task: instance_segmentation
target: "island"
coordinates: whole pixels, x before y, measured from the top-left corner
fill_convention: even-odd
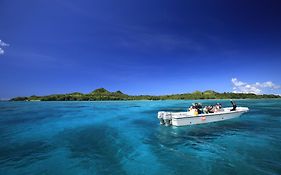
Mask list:
[[[203,92],[199,91],[196,91],[192,93],[175,94],[154,96],[155,95],[129,95],[125,94],[120,91],[112,92],[109,91],[104,88],[99,88],[89,93],[85,94],[78,92],[71,93],[65,94],[56,94],[44,96],[39,96],[33,95],[29,97],[16,97],[9,100],[12,101],[96,101],[119,100],[181,100],[212,99],[253,99],[276,98],[281,98],[281,96],[272,94],[265,94],[259,95],[251,93],[238,93],[226,92],[222,93],[216,92],[212,90],[208,90]]]

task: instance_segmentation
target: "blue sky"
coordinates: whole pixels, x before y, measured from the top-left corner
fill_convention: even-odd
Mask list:
[[[191,92],[198,90],[206,90],[210,89],[221,92],[248,92],[281,94],[280,86],[281,82],[281,5],[280,1],[240,0],[206,0],[174,1],[160,0],[151,1],[145,0],[30,0],[23,1],[17,0],[0,0],[0,7],[0,98],[8,98],[16,96],[41,95],[57,93],[80,92],[87,93],[97,88],[102,87],[112,91],[120,90],[128,94],[165,94]]]

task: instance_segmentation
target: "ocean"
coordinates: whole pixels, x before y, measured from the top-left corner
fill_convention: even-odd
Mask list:
[[[157,111],[184,111],[195,101],[187,100],[168,100],[166,101],[114,101],[92,102],[0,102],[0,175],[7,175],[35,175],[65,175],[112,174],[117,175],[121,174],[144,175],[175,175],[188,174],[233,175],[237,174],[254,175],[262,174],[271,175],[281,174],[281,100],[236,100],[237,105],[249,107],[250,111],[238,118],[214,123],[180,127],[168,127],[159,125]],[[220,102],[224,106],[231,106],[229,100],[199,100],[204,106]]]

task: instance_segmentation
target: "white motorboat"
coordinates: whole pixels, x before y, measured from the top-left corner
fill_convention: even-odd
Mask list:
[[[201,124],[226,120],[238,117],[249,110],[249,108],[247,107],[238,107],[234,110],[231,110],[234,108],[230,107],[226,107],[228,108],[222,108],[220,111],[212,113],[207,113],[199,114],[192,112],[194,111],[182,112],[168,112],[162,111],[158,112],[158,119],[160,120],[160,124],[164,124],[167,126],[171,125],[176,126],[183,126],[188,125]]]

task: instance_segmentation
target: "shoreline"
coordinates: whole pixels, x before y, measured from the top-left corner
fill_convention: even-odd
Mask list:
[[[163,95],[129,95],[124,93],[120,91],[111,92],[103,88],[99,88],[89,93],[85,94],[77,92],[64,94],[54,94],[43,96],[37,96],[37,95],[17,97],[9,99],[9,101],[126,101],[137,100],[135,101],[144,100],[150,101],[167,100],[216,100],[221,99],[219,100],[228,99],[268,99],[281,98],[281,96],[272,94],[256,94],[250,93],[252,94],[226,92],[220,93],[212,90],[208,90],[203,92],[197,91],[190,93],[177,94]]]
[[[225,100],[225,101],[230,100],[281,100],[281,96],[280,98],[249,98],[231,99],[167,99],[161,100],[163,99],[157,100],[123,100],[48,100],[32,100],[20,101],[2,100],[0,102],[124,102],[135,101],[139,102],[144,101],[142,102],[155,101],[197,101],[206,100],[210,101]]]

